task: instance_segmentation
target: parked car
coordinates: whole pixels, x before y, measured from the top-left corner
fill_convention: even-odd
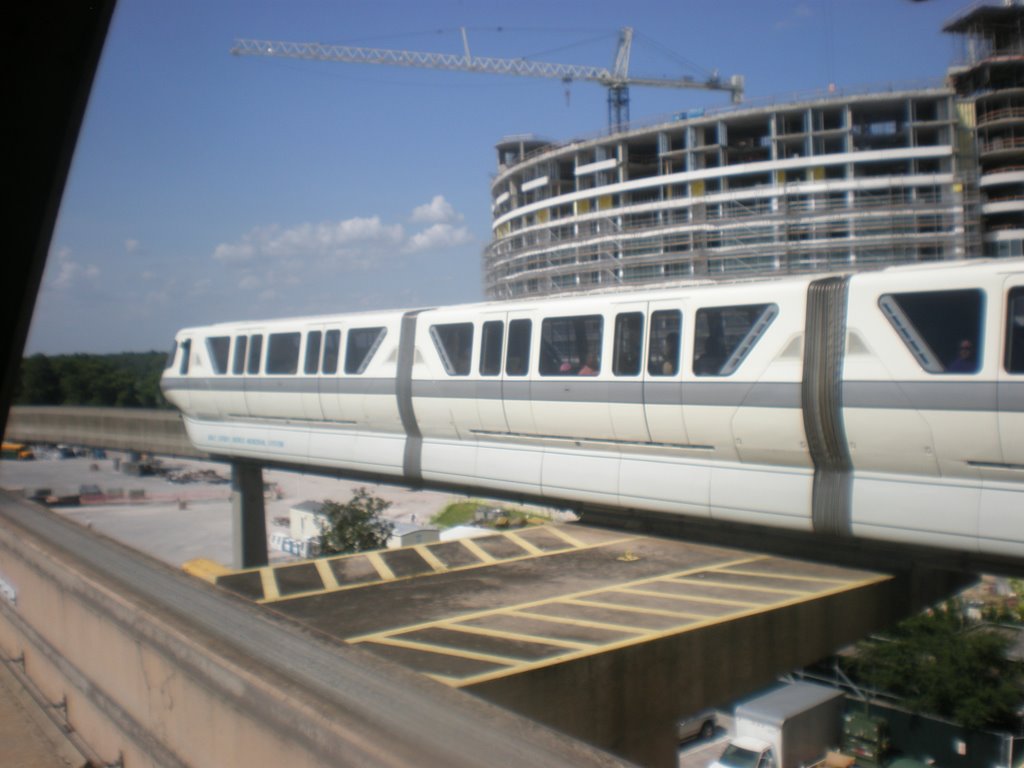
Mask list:
[[[680,743],[696,738],[709,739],[714,735],[717,724],[717,713],[713,710],[707,709],[698,712],[689,717],[679,720],[677,724],[677,738]]]

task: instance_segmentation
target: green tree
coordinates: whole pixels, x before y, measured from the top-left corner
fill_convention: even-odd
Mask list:
[[[858,679],[897,696],[908,709],[945,717],[971,729],[1012,725],[1022,700],[1021,670],[1005,656],[1011,641],[1008,636],[982,626],[967,626],[956,605],[950,605],[907,619],[884,635],[859,644],[852,670]]]
[[[60,404],[62,400],[62,394],[59,376],[49,358],[41,353],[38,353],[22,360],[20,384],[17,399],[18,404],[55,405]]]
[[[368,493],[364,487],[354,489],[352,498],[344,504],[328,500],[323,501],[322,513],[328,518],[320,537],[320,550],[322,554],[343,554],[384,548],[395,526],[380,516],[392,503]]]
[[[23,360],[16,403],[26,405],[91,405],[99,406],[169,408],[159,389],[159,381],[163,370],[165,355],[159,352],[101,355],[77,354],[48,357],[39,353]]]

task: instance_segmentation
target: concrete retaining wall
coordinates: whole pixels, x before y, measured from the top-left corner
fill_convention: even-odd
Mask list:
[[[4,439],[10,441],[79,445],[119,450],[129,450],[164,455],[191,457],[206,457],[205,453],[198,451],[188,440],[180,414],[176,411],[165,410],[53,406],[16,406],[10,410]]]

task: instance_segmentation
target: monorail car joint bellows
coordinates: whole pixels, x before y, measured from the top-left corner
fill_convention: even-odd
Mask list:
[[[815,470],[812,495],[812,521],[815,532],[850,536],[852,464],[844,428],[842,412],[842,369],[845,347],[847,304],[849,276],[842,276],[813,281],[808,287],[801,391],[802,413],[808,448]]]
[[[404,313],[402,317],[396,373],[395,389],[400,420],[405,434],[405,443],[403,459],[403,474],[407,482],[414,483],[422,482],[422,453],[423,437],[416,420],[412,399],[412,370],[415,358],[415,349],[417,316],[423,309]]]

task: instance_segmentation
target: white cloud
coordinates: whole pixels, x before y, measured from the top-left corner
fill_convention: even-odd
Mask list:
[[[124,243],[125,252],[129,254],[136,252],[138,249],[140,244],[138,240],[132,239],[127,239]]]
[[[473,241],[473,237],[465,227],[456,227],[447,223],[438,223],[410,237],[404,248],[405,253],[415,253],[432,250],[436,250],[463,245]]]
[[[223,243],[214,248],[213,259],[227,263],[243,263],[261,259],[288,260],[293,268],[301,266],[303,259],[310,257],[359,262],[360,258],[384,248],[400,246],[406,236],[401,224],[385,225],[378,216],[368,217],[357,217],[336,222],[304,223],[285,229],[275,225],[255,228],[234,243]]]
[[[436,195],[430,202],[419,206],[414,209],[411,218],[414,223],[441,223],[462,220],[462,215],[456,212],[452,205],[441,195]]]
[[[191,296],[201,296],[207,294],[214,286],[214,282],[212,278],[208,277],[201,277],[193,282],[192,286],[189,292]]]
[[[791,8],[789,15],[776,21],[773,26],[777,30],[787,30],[798,26],[802,20],[813,18],[815,15],[814,9],[807,3],[799,3]]]
[[[69,289],[85,280],[93,281],[100,275],[100,268],[93,264],[83,264],[72,259],[72,250],[65,246],[52,253],[48,265],[48,277],[47,282],[50,287],[60,290],[65,290]]]
[[[213,254],[213,258],[219,261],[230,262],[242,262],[251,260],[256,254],[256,249],[250,244],[245,242],[233,244],[221,244],[216,247]]]
[[[439,194],[430,202],[413,210],[412,220],[431,225],[414,234],[408,234],[402,225],[387,223],[378,215],[317,223],[305,222],[286,228],[275,225],[255,227],[236,241],[218,244],[211,255],[213,259],[227,265],[245,266],[245,273],[238,286],[246,291],[273,285],[291,284],[307,283],[316,278],[317,269],[366,269],[378,264],[385,265],[390,256],[400,253],[409,254],[457,247],[474,241],[467,227],[457,225],[464,218]],[[275,270],[265,272],[261,268]]]
[[[258,276],[251,274],[246,274],[240,279],[238,287],[242,290],[254,290],[262,287],[263,281]]]

